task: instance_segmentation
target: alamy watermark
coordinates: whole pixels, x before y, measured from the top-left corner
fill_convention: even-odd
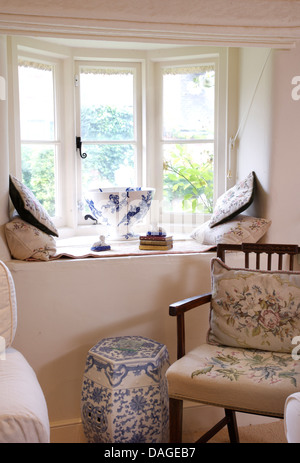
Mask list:
[[[300,358],[300,354],[297,353],[300,351],[300,336],[295,336],[294,338],[293,336],[292,343],[294,345],[299,343],[299,345],[295,345],[297,346],[293,348],[291,353],[292,355],[293,360],[299,360]]]
[[[3,360],[7,359],[6,358],[5,351],[6,353],[6,345],[5,338],[2,336],[0,336],[0,361]]]
[[[300,76],[294,76],[291,82],[294,86],[291,92],[291,96],[294,101],[296,101],[300,100]]]

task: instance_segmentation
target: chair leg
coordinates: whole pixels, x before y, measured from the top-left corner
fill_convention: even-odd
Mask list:
[[[169,419],[170,439],[170,443],[181,443],[182,441],[182,421],[183,405],[183,401],[181,400],[170,398],[169,401]]]
[[[227,425],[230,441],[230,443],[239,443],[239,437],[237,424],[235,410],[225,409],[225,414],[228,421]]]

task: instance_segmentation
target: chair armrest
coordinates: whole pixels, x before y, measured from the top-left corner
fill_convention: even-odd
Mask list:
[[[185,355],[185,325],[184,314],[189,310],[205,304],[211,301],[211,293],[207,293],[202,295],[201,295],[182,300],[174,303],[169,306],[169,315],[176,316],[177,324],[177,357],[178,359]]]
[[[169,306],[169,315],[173,316],[177,316],[189,310],[207,303],[210,302],[211,298],[211,293],[207,293],[205,294],[204,294],[189,298],[173,303]]]

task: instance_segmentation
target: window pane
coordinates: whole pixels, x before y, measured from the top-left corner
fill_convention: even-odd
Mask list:
[[[83,145],[83,152],[87,152],[87,157],[81,162],[82,184],[83,194],[86,190],[102,187],[122,186],[123,187],[133,187],[136,181],[134,168],[135,148],[129,144],[121,144],[123,145],[113,144],[100,145],[92,144]]]
[[[55,217],[55,145],[21,145],[22,169],[22,181],[34,194],[39,201],[46,209],[50,216]]]
[[[174,68],[165,68],[163,71],[163,139],[167,140],[178,139],[214,139],[214,110],[215,74],[212,66],[202,66],[200,67]]]
[[[170,212],[194,212],[211,213],[213,208],[213,161],[214,145],[211,143],[201,144],[167,144],[163,145],[164,159],[164,210]]]
[[[81,130],[81,136],[83,140],[90,141],[98,141],[102,140],[113,141],[125,141],[134,139],[134,131],[133,122],[134,118],[133,89],[133,71],[125,71],[123,72],[114,70],[97,68],[95,69],[83,68],[80,77]]]
[[[19,65],[19,84],[20,106],[21,140],[54,140],[55,135],[54,114],[53,68],[49,65],[43,65],[39,68],[34,65],[34,64],[25,65]]]

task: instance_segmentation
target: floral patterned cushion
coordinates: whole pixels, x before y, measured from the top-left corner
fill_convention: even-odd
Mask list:
[[[255,177],[254,172],[251,172],[245,179],[239,182],[233,187],[226,191],[222,196],[218,198],[215,205],[213,214],[209,224],[211,228],[230,219],[242,212],[249,207],[252,202],[254,197]]]
[[[36,198],[30,189],[16,178],[10,175],[9,182],[9,193],[13,204],[18,213],[23,220],[33,225],[49,235],[58,236],[58,232],[48,213]]]
[[[233,408],[237,410],[263,413],[283,417],[285,401],[289,395],[299,390],[300,386],[300,361],[296,360],[288,353],[277,353],[252,349],[244,349],[206,344],[202,344],[189,352],[183,357],[172,364],[166,372],[170,397],[192,400],[219,406],[223,408]]]
[[[53,237],[43,232],[39,229],[17,217],[5,225],[5,233],[7,241],[11,254],[15,259],[24,260],[30,259],[47,261],[52,256],[56,253],[56,243]]]
[[[300,272],[267,271],[236,269],[226,266],[221,260],[214,258],[211,263],[212,275],[212,296],[210,316],[210,326],[208,334],[208,342],[214,344],[257,349],[276,352],[291,352],[293,348],[292,339],[300,333]]]
[[[192,232],[191,237],[200,243],[207,245],[211,244],[216,245],[219,243],[234,244],[251,243],[255,243],[261,239],[267,231],[271,224],[271,220],[243,215],[238,215],[237,217],[210,229],[209,222],[206,222]]]

